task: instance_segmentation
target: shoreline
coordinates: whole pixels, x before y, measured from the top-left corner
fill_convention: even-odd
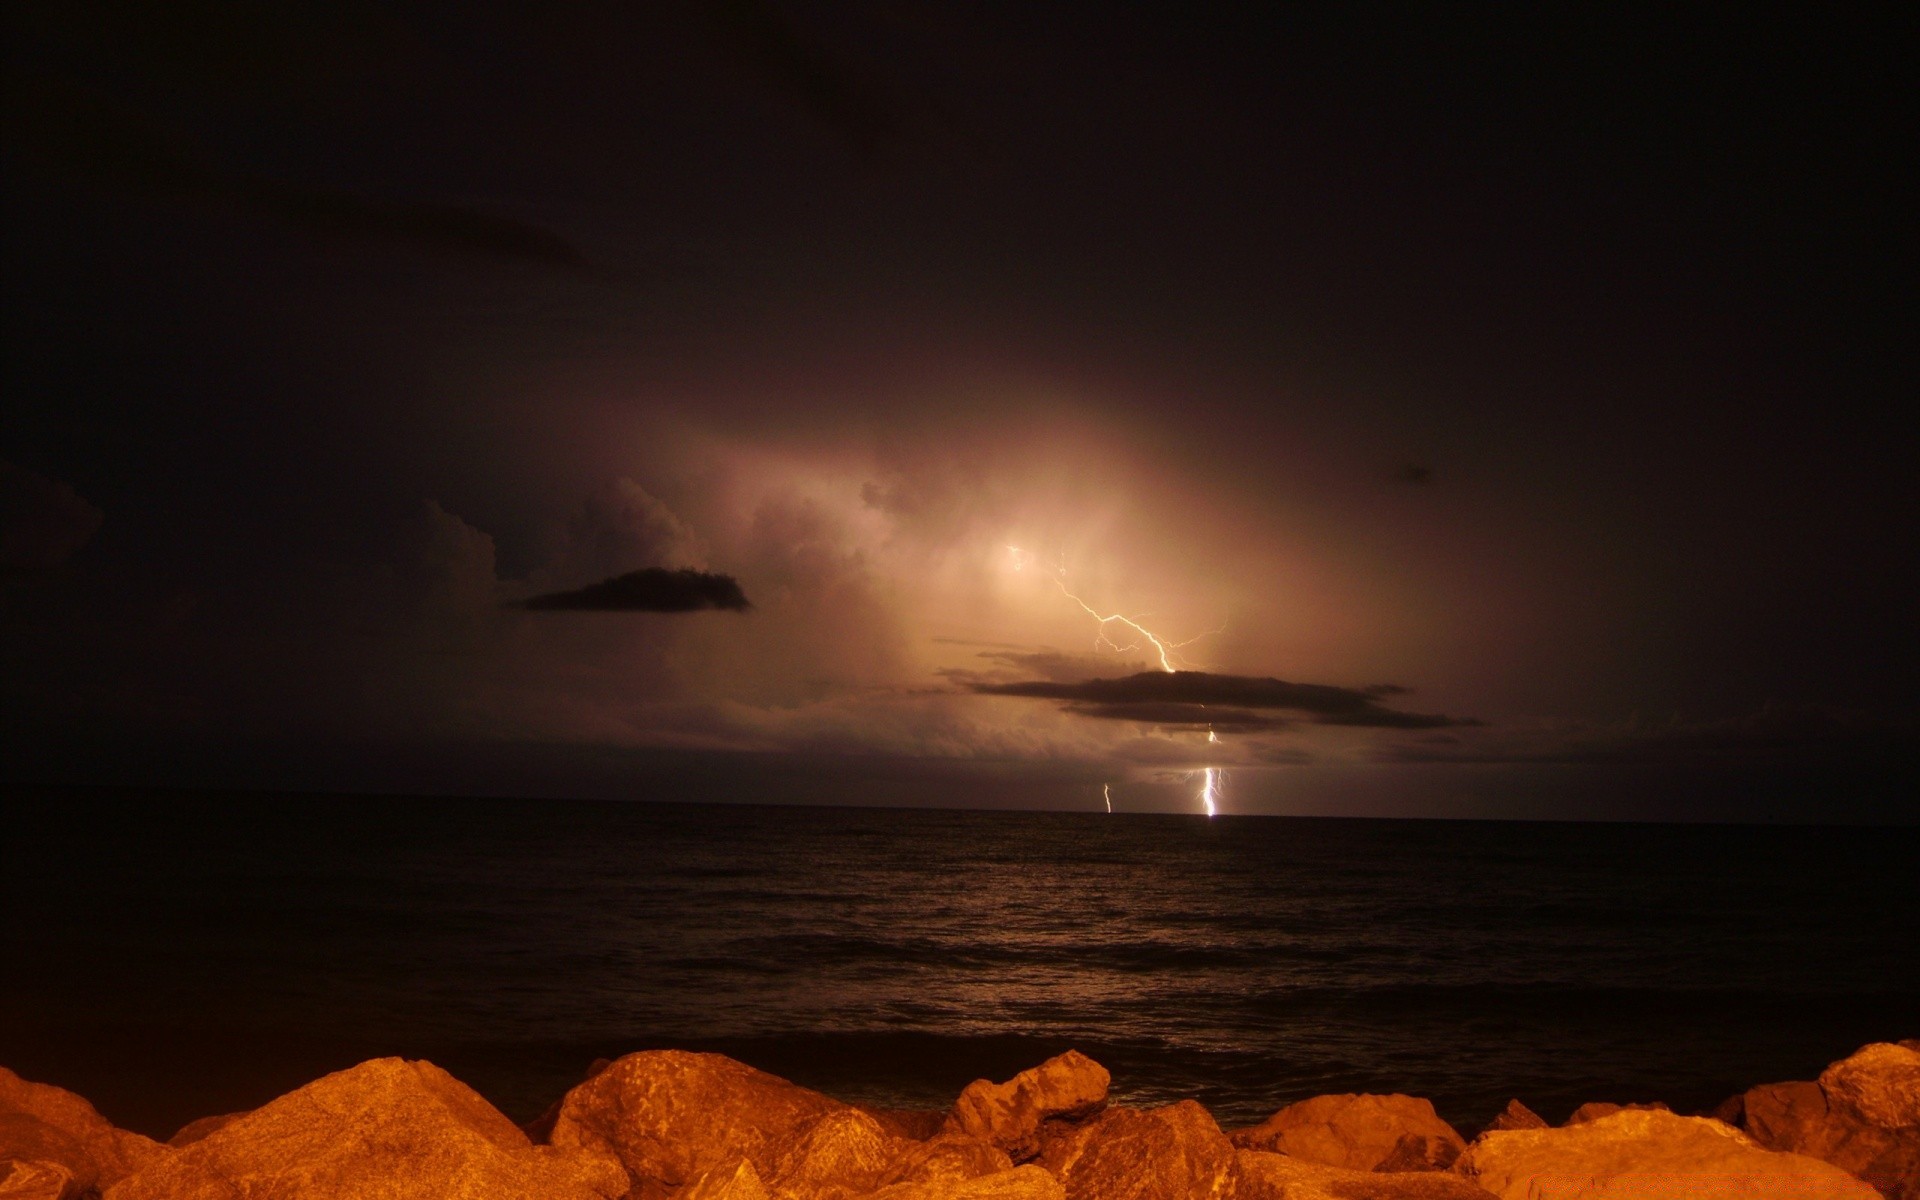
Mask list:
[[[1920,1200],[1920,1041],[1871,1044],[1829,1065],[1817,1080],[1755,1084],[1705,1113],[1674,1113],[1663,1103],[1590,1102],[1553,1126],[1516,1099],[1483,1130],[1455,1130],[1424,1099],[1400,1094],[1330,1094],[1291,1103],[1255,1125],[1224,1129],[1194,1100],[1147,1108],[1113,1103],[1107,1068],[1072,1050],[1002,1081],[974,1080],[944,1109],[898,1110],[844,1102],[721,1055],[661,1049],[598,1061],[540,1116],[518,1127],[463,1082],[425,1060],[376,1059],[305,1082],[256,1110],[202,1115],[161,1142],[111,1125],[80,1095],[0,1069],[0,1165],[0,1194],[62,1198],[96,1189],[108,1200],[222,1195],[248,1178],[342,1170],[357,1178],[429,1182],[451,1146],[464,1145],[461,1172],[558,1171],[552,1194],[618,1200],[856,1200],[938,1200],[942,1197],[1104,1200],[1114,1183],[1101,1173],[1127,1167],[1128,1196],[1268,1200],[1365,1194],[1385,1198],[1559,1195],[1548,1176],[1562,1167],[1592,1181],[1659,1170],[1794,1181],[1803,1190],[1741,1193]],[[287,1138],[302,1143],[290,1166]],[[328,1195],[296,1188],[272,1195]]]

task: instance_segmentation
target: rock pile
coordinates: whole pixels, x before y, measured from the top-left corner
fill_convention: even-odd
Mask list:
[[[254,1111],[196,1120],[164,1144],[115,1128],[79,1096],[0,1071],[0,1200],[481,1200],[1328,1200],[1512,1200],[1779,1197],[1800,1200],[1920,1200],[1920,1043],[1874,1044],[1833,1065],[1815,1082],[1759,1086],[1726,1103],[1714,1118],[1680,1116],[1659,1105],[1588,1105],[1557,1129],[1515,1101],[1469,1144],[1423,1099],[1399,1095],[1322,1095],[1285,1107],[1255,1127],[1227,1133],[1193,1100],[1145,1110],[1108,1105],[1108,1071],[1073,1051],[1000,1083],[976,1080],[946,1113],[882,1111],[842,1102],[718,1055],[649,1050],[602,1063],[536,1122],[518,1128],[475,1092],[430,1063],[382,1058],[321,1078]]]

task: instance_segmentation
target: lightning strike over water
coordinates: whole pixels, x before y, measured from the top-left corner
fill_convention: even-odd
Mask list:
[[[1206,767],[1203,774],[1204,781],[1200,796],[1209,819],[1217,815],[1216,801],[1219,793],[1220,770],[1214,767]]]
[[[1103,797],[1105,801],[1106,809],[1107,813],[1111,814],[1113,810],[1111,799],[1110,785],[1103,784]]]

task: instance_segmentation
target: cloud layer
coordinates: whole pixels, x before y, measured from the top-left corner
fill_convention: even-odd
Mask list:
[[[1329,685],[1294,683],[1270,677],[1239,676],[1200,671],[1142,672],[1122,677],[1075,681],[1043,680],[972,684],[972,690],[982,694],[1065,701],[1070,711],[1090,717],[1197,726],[1220,724],[1273,727],[1283,722],[1258,716],[1249,710],[1280,710],[1300,712],[1322,725],[1410,729],[1437,728],[1478,724],[1470,719],[1398,711],[1381,706],[1378,697],[1401,689],[1352,689]]]
[[[533,611],[681,613],[712,609],[743,611],[751,607],[738,582],[728,575],[684,569],[642,568],[576,589],[540,594],[519,603],[518,607]]]

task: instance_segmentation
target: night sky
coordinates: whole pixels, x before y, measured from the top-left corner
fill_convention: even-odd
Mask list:
[[[1149,6],[730,1],[540,8],[347,3],[125,5],[25,0],[6,14],[6,366],[0,437],[0,777],[20,782],[1052,807],[1194,809],[1196,771],[1227,771],[1223,812],[1918,821],[1914,297],[1906,251],[1914,20],[1453,13],[1399,21]]]

